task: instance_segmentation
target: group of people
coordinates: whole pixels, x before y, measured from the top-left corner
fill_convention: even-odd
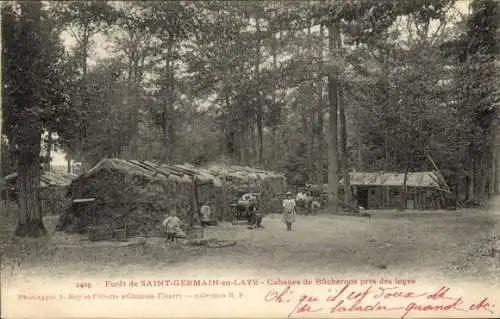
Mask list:
[[[167,236],[167,241],[173,241],[177,238],[185,238],[186,236],[183,230],[184,225],[182,221],[178,216],[176,211],[173,211],[163,220],[162,225]],[[287,192],[282,203],[283,213],[282,218],[287,227],[287,231],[291,231],[296,218],[297,204],[297,200],[293,198],[292,192]],[[247,209],[249,229],[263,228],[262,223],[263,217],[262,212],[258,209],[257,200],[253,197],[249,202]],[[202,227],[205,227],[213,224],[213,220],[210,207],[207,203],[202,203],[199,212],[199,220]],[[300,193],[296,196],[299,202],[302,200]],[[307,205],[315,205],[310,203]]]
[[[314,199],[311,193],[307,191],[302,191],[297,193],[296,198],[296,203],[298,208],[305,213],[305,215],[311,214],[314,210],[320,208],[321,205],[318,201]]]
[[[183,231],[184,225],[183,221],[178,217],[177,213],[174,209],[166,217],[163,221],[162,225],[167,237],[167,241],[173,241],[177,238],[185,238],[186,236],[185,232]],[[201,226],[204,227],[211,225],[214,223],[211,213],[210,206],[206,203],[202,202],[199,213],[199,221]]]

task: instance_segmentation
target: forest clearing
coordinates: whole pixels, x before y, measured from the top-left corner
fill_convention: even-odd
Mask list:
[[[207,237],[238,241],[235,246],[222,248],[208,248],[204,246],[170,245],[161,238],[149,238],[145,245],[117,246],[115,241],[104,244],[90,242],[83,236],[54,233],[57,220],[54,216],[47,217],[45,221],[52,238],[48,243],[27,242],[25,250],[15,243],[3,247],[2,273],[13,280],[34,277],[49,277],[58,278],[103,275],[111,278],[160,273],[166,276],[195,269],[216,273],[222,269],[229,273],[279,273],[294,274],[309,273],[340,276],[354,272],[412,279],[433,277],[439,280],[478,280],[482,282],[497,282],[500,277],[500,243],[497,238],[500,227],[500,214],[476,210],[459,211],[434,211],[406,214],[395,211],[378,211],[369,218],[327,215],[299,216],[296,229],[290,233],[284,231],[279,215],[270,215],[264,219],[265,228],[255,231],[249,230],[243,225],[233,225],[226,223],[208,230]],[[11,221],[9,229],[2,223],[2,239],[6,239],[6,234],[10,233],[15,225]],[[318,232],[325,235],[315,237]]]
[[[500,0],[186,1],[5,1],[1,3],[2,67],[0,115],[0,251],[3,283],[34,283],[40,278],[57,279],[151,275],[235,273],[264,277],[276,274],[327,276],[350,274],[443,282],[497,283],[500,278],[500,166],[499,83]],[[495,313],[483,303],[469,307]],[[295,310],[312,312],[309,303]],[[299,302],[316,302],[311,296]]]

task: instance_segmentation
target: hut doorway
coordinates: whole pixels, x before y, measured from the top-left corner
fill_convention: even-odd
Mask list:
[[[357,194],[358,206],[361,206],[365,208],[366,209],[368,209],[368,199],[369,193],[367,188],[359,187],[358,186]]]

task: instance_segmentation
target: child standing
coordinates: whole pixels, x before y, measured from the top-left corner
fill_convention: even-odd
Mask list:
[[[283,221],[286,223],[287,227],[287,231],[291,231],[292,229],[292,223],[295,223],[296,205],[294,198],[293,200],[292,193],[287,191],[286,195],[286,199],[283,200]]]
[[[202,205],[200,209],[200,216],[201,226],[205,227],[211,225],[212,223],[212,219],[210,206],[205,203],[202,203]]]
[[[167,241],[175,241],[176,238],[182,238],[186,237],[182,229],[182,222],[178,216],[176,211],[172,211],[169,216],[167,216],[164,220],[162,224],[166,233],[167,237]]]

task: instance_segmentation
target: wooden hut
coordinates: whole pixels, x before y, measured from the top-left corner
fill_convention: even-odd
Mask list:
[[[399,208],[401,204],[401,191],[404,184],[405,173],[401,173],[379,172],[380,173],[366,172],[350,172],[350,181],[353,193],[358,205],[367,209],[390,209]],[[429,171],[425,172],[411,172],[407,174],[406,189],[406,208],[422,210],[427,209],[438,209],[443,207],[443,195],[449,191],[448,187],[442,176],[437,171]],[[343,179],[341,179],[338,184],[343,185]]]

